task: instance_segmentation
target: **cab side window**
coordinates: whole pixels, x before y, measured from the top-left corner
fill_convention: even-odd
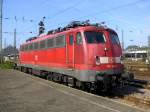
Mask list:
[[[73,37],[73,35],[70,35],[69,38],[69,44],[72,45],[73,45],[73,40],[74,42]]]
[[[80,32],[77,32],[76,37],[76,43],[77,45],[81,45],[82,43],[82,37]]]

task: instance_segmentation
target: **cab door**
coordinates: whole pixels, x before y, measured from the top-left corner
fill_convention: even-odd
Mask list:
[[[69,33],[67,37],[67,61],[66,59],[68,67],[73,69],[74,67],[74,38],[75,40],[74,35],[73,33]]]

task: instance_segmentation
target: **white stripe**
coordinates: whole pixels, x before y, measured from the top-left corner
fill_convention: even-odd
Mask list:
[[[100,57],[100,62],[101,64],[105,64],[112,63],[108,60],[112,60],[112,58],[115,62],[116,63],[121,63],[121,57]]]
[[[109,63],[108,58],[109,57],[100,57],[100,63],[104,64]]]

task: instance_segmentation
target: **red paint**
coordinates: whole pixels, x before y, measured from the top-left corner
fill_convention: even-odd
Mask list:
[[[96,71],[115,69],[122,70],[123,66],[120,62],[120,64],[114,63],[116,62],[111,62],[107,64],[102,64],[98,66],[95,63],[95,56],[106,57],[118,57],[122,55],[122,53],[120,45],[114,44],[111,41],[110,37],[109,30],[108,30],[104,28],[99,28],[92,26],[86,26],[84,27],[72,28],[72,29],[62,32],[54,34],[48,35],[46,35],[31,41],[24,44],[23,45],[30,43],[35,42],[49,38],[55,37],[58,35],[65,35],[66,37],[66,46],[61,48],[54,48],[44,49],[29,51],[20,51],[19,54],[20,63],[23,64],[42,65],[42,66],[58,68],[69,68],[83,70],[98,70]],[[84,36],[84,31],[96,31],[103,32],[106,38],[106,43],[102,44],[87,44],[87,43]],[[77,32],[81,32],[83,43],[82,45],[77,45],[76,42],[76,34]],[[69,36],[70,34],[73,35],[74,39],[74,43],[73,45],[69,45]],[[105,52],[104,50],[106,47],[107,51]]]

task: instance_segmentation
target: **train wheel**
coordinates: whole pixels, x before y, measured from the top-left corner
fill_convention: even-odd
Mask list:
[[[111,91],[112,90],[112,86],[111,83],[104,83],[104,87],[102,91],[107,92]]]
[[[52,75],[50,74],[48,74],[46,79],[50,81],[52,81]]]
[[[73,78],[73,87],[76,88],[76,80],[77,79]]]
[[[68,77],[67,76],[63,76],[62,78],[64,85],[68,86]]]
[[[81,82],[81,89],[85,91],[90,93],[94,93],[94,92],[96,88],[96,87],[95,83],[87,82]]]
[[[76,85],[75,80],[76,82],[75,78],[71,77],[68,77],[68,86],[73,87],[77,86]]]
[[[18,66],[18,70],[21,71],[21,66]]]
[[[77,88],[85,91],[86,86],[85,82],[84,82],[77,80],[76,79],[75,85]]]
[[[24,70],[25,68],[24,72],[29,74],[29,68],[25,67]]]
[[[23,72],[23,68],[24,67],[20,66],[20,71]]]
[[[28,68],[28,73],[32,75],[32,68]]]
[[[81,88],[80,86],[81,90],[85,91],[89,90],[87,88],[86,82],[81,82]]]
[[[89,83],[88,84],[88,89],[87,87],[88,92],[93,93],[95,93],[98,89],[97,83],[93,82]]]

